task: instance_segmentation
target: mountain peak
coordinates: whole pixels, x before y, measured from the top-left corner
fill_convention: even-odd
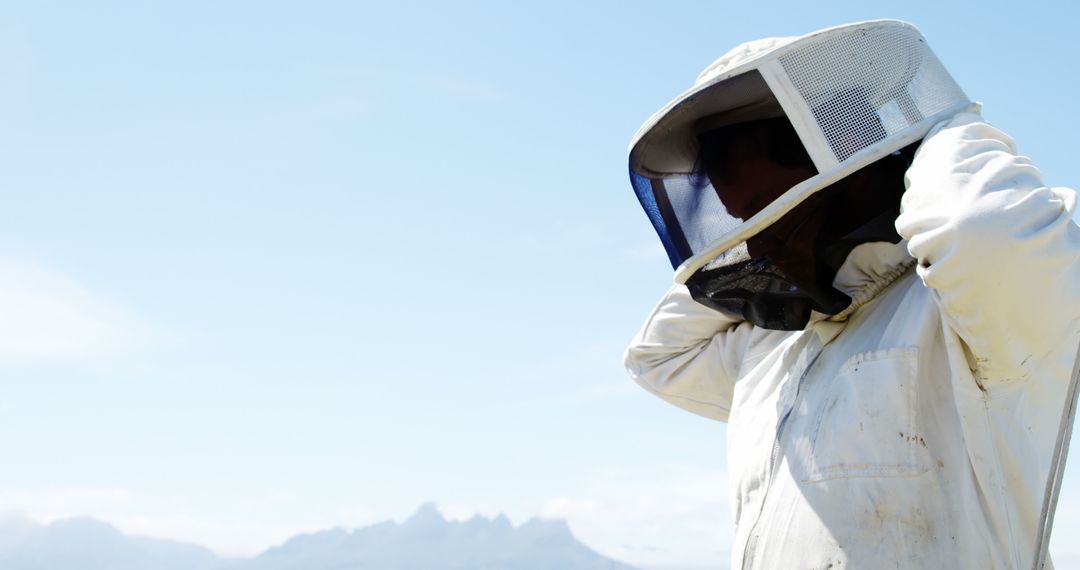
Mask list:
[[[432,501],[424,504],[400,525],[388,522],[356,529],[347,534],[327,531],[306,537],[304,541],[290,541],[282,547],[270,550],[237,570],[282,570],[286,568],[309,568],[315,570],[335,568],[396,568],[400,570],[448,570],[456,568],[497,568],[509,570],[534,570],[538,568],[573,568],[577,570],[634,570],[628,566],[602,556],[575,539],[564,521],[534,518],[516,528],[504,513],[490,518],[478,514],[465,521],[448,521]]]
[[[403,523],[404,525],[431,524],[441,524],[446,522],[435,502],[426,502],[420,506],[418,510]]]

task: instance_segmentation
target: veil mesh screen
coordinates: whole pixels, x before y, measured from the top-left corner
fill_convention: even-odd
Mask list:
[[[966,99],[964,94],[917,32],[908,28],[892,25],[853,29],[842,34],[829,34],[781,56],[779,60],[792,83],[811,109],[837,161],[842,161],[858,151]]]

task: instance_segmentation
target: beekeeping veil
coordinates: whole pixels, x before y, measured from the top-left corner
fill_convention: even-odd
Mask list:
[[[826,193],[807,199],[830,186],[920,140],[933,125],[972,105],[912,25],[900,21],[882,20],[839,26],[799,37],[771,38],[742,44],[709,66],[691,87],[648,120],[632,139],[629,160],[630,177],[636,194],[665,247],[678,283],[686,283],[698,301],[766,328],[792,330],[804,328],[812,311],[835,315],[851,303],[849,297],[831,287],[838,264],[825,253],[832,244],[815,244],[823,259],[814,261],[826,268],[810,277],[794,275],[776,263],[775,255],[757,255],[754,244],[770,226],[787,221]],[[708,130],[778,118],[787,120],[816,171],[752,214],[726,203],[699,168],[699,135]],[[840,259],[859,241],[880,241],[879,232],[863,229],[845,237],[848,245]]]

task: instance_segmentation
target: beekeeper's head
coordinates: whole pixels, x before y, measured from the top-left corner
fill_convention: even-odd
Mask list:
[[[897,203],[909,154],[931,126],[971,105],[912,25],[896,21],[872,21],[837,27],[796,38],[773,38],[744,43],[709,66],[689,89],[648,120],[633,138],[630,153],[630,177],[639,199],[662,240],[679,282],[685,282],[699,301],[768,328],[795,329],[804,327],[812,310],[834,315],[851,302],[831,285],[839,264],[859,241],[898,240],[889,218],[884,232],[880,219]]]

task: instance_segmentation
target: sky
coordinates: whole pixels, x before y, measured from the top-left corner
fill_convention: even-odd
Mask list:
[[[622,350],[671,281],[672,270],[626,179],[626,144],[641,123],[690,84],[702,68],[739,42],[874,18],[900,18],[915,24],[988,119],[1011,134],[1053,185],[1078,187],[1074,4],[1063,3],[863,2],[859,3],[595,2],[193,2],[11,2],[0,17],[0,407],[0,509],[44,521],[89,514],[135,533],[195,542],[227,555],[252,555],[298,532],[404,518],[431,499],[452,519],[503,512],[518,524],[534,516],[566,518],[577,537],[604,554],[646,567],[679,570],[726,565],[731,529],[726,483],[724,425],[673,408],[634,386],[621,367]],[[1080,547],[1060,538],[1080,531],[1080,458],[1066,475],[1053,548],[1059,567],[1080,566]]]

